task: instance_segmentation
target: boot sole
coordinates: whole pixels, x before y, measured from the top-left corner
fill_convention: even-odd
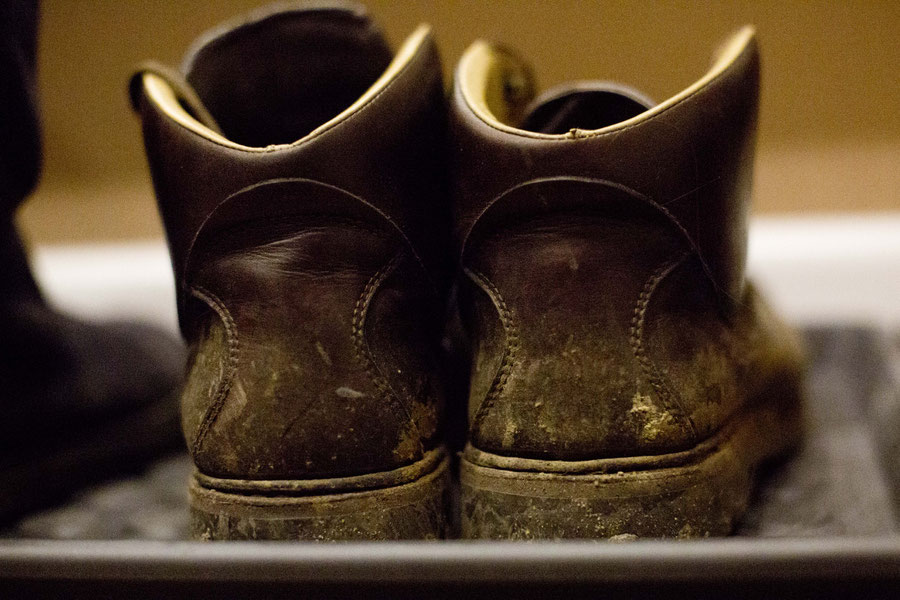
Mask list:
[[[798,401],[789,406],[764,406],[738,416],[711,438],[686,451],[664,455],[577,461],[547,461],[499,456],[467,447],[461,460],[461,531],[464,538],[523,539],[668,537],[686,538],[728,535],[748,506],[756,466],[789,451],[799,440],[803,430]]]
[[[430,451],[418,463],[387,472],[331,479],[264,481],[221,479],[194,473],[189,486],[191,509],[191,534],[197,540],[317,540],[321,541],[362,540],[441,539],[449,533],[450,472],[448,455],[444,449]]]

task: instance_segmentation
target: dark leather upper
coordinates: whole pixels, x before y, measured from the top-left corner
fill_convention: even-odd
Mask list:
[[[262,147],[264,151],[230,147],[182,126],[147,95],[146,87],[135,86],[151,171],[169,241],[178,286],[181,327],[193,350],[183,401],[184,432],[201,472],[220,477],[274,479],[348,475],[391,469],[412,462],[438,443],[442,397],[435,357],[447,277],[447,207],[442,176],[445,118],[440,62],[429,32],[402,68],[371,100],[325,130],[309,133],[351,105],[382,74],[391,58],[379,33],[360,10],[342,7],[283,10],[208,35],[187,61],[186,82],[173,82],[173,89],[192,87],[222,135],[236,143]]]
[[[683,227],[692,245],[696,246],[719,291],[737,301],[743,292],[746,251],[746,229],[758,108],[759,52],[754,38],[728,69],[688,98],[636,125],[607,133],[584,131],[580,128],[564,139],[550,140],[496,130],[468,109],[457,84],[452,103],[454,144],[456,233],[457,240],[463,240],[480,214],[490,202],[514,186],[533,179],[562,176],[602,179],[633,190],[665,209]],[[511,75],[518,75],[510,65]]]
[[[707,437],[782,375],[799,369],[798,349],[790,333],[771,315],[745,280],[747,226],[758,98],[759,57],[752,36],[726,68],[681,99],[642,116],[646,99],[595,85],[559,91],[532,104],[525,67],[506,51],[495,49],[495,68],[486,72],[484,90],[502,90],[502,102],[494,98],[496,121],[473,107],[477,101],[464,83],[476,73],[470,53],[461,63],[451,104],[452,161],[456,243],[464,278],[460,291],[461,309],[472,340],[472,372],[469,410],[471,443],[478,449],[511,456],[571,460],[672,452],[690,447]]]

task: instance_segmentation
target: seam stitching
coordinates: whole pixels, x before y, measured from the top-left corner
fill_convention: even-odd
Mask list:
[[[630,340],[633,356],[667,410],[680,422],[682,427],[689,432],[692,437],[696,439],[697,435],[696,427],[691,416],[685,411],[677,393],[672,390],[654,362],[648,355],[644,340],[646,315],[652,295],[656,290],[663,279],[684,262],[691,252],[685,252],[679,256],[658,266],[647,280],[638,296],[633,312],[630,329]]]
[[[432,290],[437,293],[437,286],[422,258],[416,250],[405,230],[383,211],[363,198],[337,186],[322,181],[299,178],[278,178],[270,179],[247,186],[229,195],[209,211],[201,223],[197,226],[190,242],[186,247],[179,271],[176,275],[176,280],[184,285],[187,278],[196,246],[201,238],[201,234],[205,235],[207,225],[216,213],[227,203],[244,194],[253,193],[265,186],[289,184],[311,184],[327,188],[331,191],[346,195],[373,211],[391,227],[404,243],[412,256],[420,266]],[[181,302],[181,294],[178,297],[179,307]]]
[[[381,395],[390,403],[403,412],[408,421],[415,428],[420,451],[424,452],[424,447],[418,427],[406,402],[399,398],[377,366],[365,336],[365,323],[371,303],[381,285],[400,263],[403,255],[402,249],[396,254],[369,279],[365,286],[354,307],[352,322],[352,334],[356,359],[364,368],[370,380]]]
[[[208,408],[198,429],[192,447],[192,452],[196,456],[199,452],[203,442],[213,424],[220,414],[231,388],[237,369],[240,350],[238,335],[236,325],[229,311],[220,298],[205,288],[199,287],[191,287],[191,294],[210,306],[222,321],[225,328],[228,350],[228,356],[226,369],[212,402]]]
[[[462,267],[465,274],[477,284],[491,299],[498,313],[505,335],[505,344],[503,358],[489,390],[482,402],[473,421],[472,430],[478,430],[487,413],[503,392],[511,375],[512,369],[520,347],[518,328],[515,322],[513,313],[507,304],[496,285],[482,273],[473,269]]]
[[[720,286],[709,265],[703,256],[694,238],[670,210],[662,203],[636,190],[615,181],[576,176],[557,175],[557,176],[536,178],[513,186],[491,199],[477,214],[470,215],[471,222],[464,231],[461,247],[463,256],[467,251],[469,240],[477,225],[488,212],[508,195],[531,185],[555,182],[571,182],[606,185],[634,197],[665,216],[669,221],[684,238],[692,250],[696,253],[705,274],[717,292],[734,302],[740,303],[739,299],[735,298],[725,289]],[[703,188],[708,183],[704,183],[688,193],[693,193]],[[679,198],[674,198],[666,201],[667,204]]]

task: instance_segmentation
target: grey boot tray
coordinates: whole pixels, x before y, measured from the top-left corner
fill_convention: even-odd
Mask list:
[[[628,596],[646,594],[685,597],[840,597],[900,597],[900,339],[869,329],[808,329],[810,367],[807,439],[797,455],[765,472],[757,496],[736,537],[696,541],[573,542],[547,543],[440,542],[335,544],[269,543],[205,543],[182,541],[188,524],[184,483],[191,466],[183,455],[158,462],[142,476],[108,483],[81,494],[65,506],[26,518],[0,540],[0,598],[28,595],[104,596],[171,595],[198,597],[313,597],[337,595],[428,598]]]

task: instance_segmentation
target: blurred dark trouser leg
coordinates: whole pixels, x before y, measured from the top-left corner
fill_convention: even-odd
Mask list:
[[[0,5],[0,186],[0,214],[4,220],[10,217],[13,210],[32,188],[36,182],[40,166],[40,142],[36,103],[35,71],[36,33],[38,14],[38,4],[36,0],[4,0]]]
[[[24,252],[13,222],[15,208],[34,186],[39,174],[41,148],[36,99],[35,77],[36,35],[38,15],[38,4],[36,0],[6,0],[0,3],[0,264],[4,265],[0,273],[0,302],[7,302],[24,296],[34,299],[40,297],[27,265]]]
[[[14,222],[15,210],[35,186],[40,169],[41,149],[35,76],[36,32],[39,5],[34,0],[0,0],[0,523],[55,502],[90,482],[138,467],[181,444],[177,406],[172,393],[180,379],[184,356],[183,345],[170,335],[147,326],[127,323],[93,324],[70,318],[46,306],[33,278]]]

